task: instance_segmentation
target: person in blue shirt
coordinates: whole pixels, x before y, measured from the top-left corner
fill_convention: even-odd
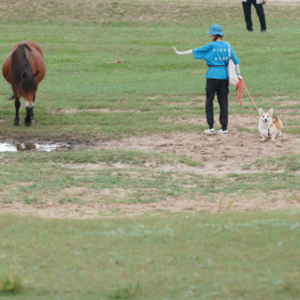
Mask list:
[[[239,78],[242,79],[240,74],[239,61],[230,45],[222,40],[224,34],[220,25],[215,24],[211,26],[210,31],[206,32],[211,35],[212,42],[205,45],[205,46],[191,50],[180,52],[174,47],[173,48],[177,55],[184,55],[193,54],[195,59],[202,59],[206,61],[208,68],[206,75],[207,82],[206,83],[206,101],[205,106],[207,122],[209,127],[203,133],[210,134],[228,134],[227,126],[228,124],[228,96],[229,92],[228,83],[228,76],[227,67],[230,56],[236,67],[236,72]],[[214,120],[213,101],[217,92],[217,97],[220,108],[220,116],[219,120],[222,127],[216,131],[214,129]]]

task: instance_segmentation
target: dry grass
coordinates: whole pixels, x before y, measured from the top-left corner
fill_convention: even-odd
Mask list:
[[[0,17],[3,22],[9,21],[21,22],[26,20],[35,23],[44,23],[52,21],[57,22],[84,23],[95,23],[101,25],[107,26],[114,22],[136,22],[150,24],[164,22],[173,23],[178,21],[187,23],[198,22],[202,22],[199,18],[203,11],[211,7],[212,11],[222,5],[223,17],[229,21],[233,10],[240,11],[241,7],[234,1],[195,1],[189,2],[183,1],[175,1],[171,2],[165,1],[101,1],[88,0],[86,1],[54,0],[26,0],[20,1],[16,0],[8,1],[2,0],[0,3]],[[281,6],[273,6],[268,7],[269,14],[268,18],[278,18],[282,12]],[[299,20],[299,12],[297,4],[292,17]]]

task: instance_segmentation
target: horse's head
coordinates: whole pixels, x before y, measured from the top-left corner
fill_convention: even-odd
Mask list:
[[[22,79],[20,83],[19,88],[20,95],[24,98],[25,102],[25,107],[29,109],[33,109],[35,96],[37,89],[37,83],[35,77],[38,75],[39,71],[38,71],[34,74],[28,72],[24,72],[22,76]]]

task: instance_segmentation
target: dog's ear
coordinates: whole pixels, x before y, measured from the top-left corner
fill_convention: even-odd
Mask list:
[[[259,115],[262,115],[263,113],[263,112],[262,108],[259,108]]]
[[[269,113],[272,117],[273,115],[273,109],[272,107],[269,111]]]

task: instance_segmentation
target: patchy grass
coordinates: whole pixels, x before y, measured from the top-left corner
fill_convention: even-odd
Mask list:
[[[289,173],[292,172],[299,171],[300,169],[300,157],[299,153],[294,155],[287,156],[289,155],[287,155],[275,158],[265,159],[256,160],[256,161],[243,167],[244,170],[261,170],[266,172],[266,171],[270,172],[271,171],[284,171]]]
[[[153,167],[157,167],[169,164],[176,164],[181,163],[190,166],[195,166],[202,167],[203,163],[189,158],[176,155],[167,154],[151,152],[116,150],[87,150],[83,151],[71,151],[63,152],[41,153],[26,153],[26,159],[27,163],[52,163],[50,162],[65,164],[70,163],[75,164],[92,163],[96,164],[101,162],[109,165],[119,163],[135,166],[142,166],[148,163]],[[3,157],[6,161],[6,163],[11,162],[15,163],[24,161],[24,157],[22,153],[6,153]]]
[[[257,130],[255,130],[243,127],[237,127],[237,131],[251,133],[257,133]]]
[[[170,198],[192,200],[199,199],[200,195],[213,202],[223,193],[227,195],[246,195],[259,192],[267,193],[272,191],[283,190],[292,192],[300,190],[299,176],[290,172],[297,170],[297,162],[298,156],[286,157],[286,161],[278,159],[261,161],[266,164],[272,164],[274,160],[287,168],[282,173],[267,172],[260,161],[252,165],[261,166],[261,173],[239,174],[230,174],[221,178],[211,177],[203,177],[191,169],[180,171],[163,171],[164,164],[186,164],[192,167],[199,167],[198,163],[192,160],[170,155],[150,153],[141,153],[137,151],[127,151],[90,151],[60,152],[48,154],[42,153],[22,153],[5,155],[5,164],[1,166],[0,181],[0,188],[2,192],[0,199],[3,203],[10,203],[14,201],[20,201],[29,205],[46,202],[49,200],[60,203],[124,203],[143,203],[160,202]],[[121,169],[114,166],[117,161],[125,164]],[[152,162],[145,169],[145,161]],[[102,161],[104,165],[96,165]],[[85,163],[93,163],[92,166]],[[251,165],[244,168],[252,168]],[[7,189],[10,185],[13,189]]]

